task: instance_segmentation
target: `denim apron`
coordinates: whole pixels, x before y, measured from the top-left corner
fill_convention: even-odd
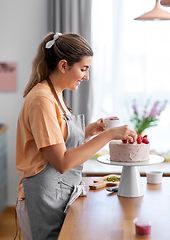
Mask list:
[[[48,163],[44,169],[40,172],[34,176],[24,179],[23,183],[26,203],[29,219],[32,236],[33,240],[55,240],[58,238],[66,213],[69,205],[79,196],[83,193],[83,189],[82,174],[83,164],[70,170],[63,174],[61,174]],[[68,132],[66,143],[67,150],[74,148],[82,144],[84,140],[85,134],[84,115],[69,115],[69,119],[65,118],[67,124]]]

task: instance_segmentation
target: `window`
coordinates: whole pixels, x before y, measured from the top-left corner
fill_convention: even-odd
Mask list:
[[[135,98],[139,107],[139,111],[143,111],[144,106],[149,98],[152,105],[157,100],[162,104],[168,99],[168,104],[162,113],[157,127],[150,128],[146,130],[152,149],[160,153],[170,151],[170,61],[170,30],[169,32],[170,21],[135,21],[134,18],[152,9],[155,5],[155,0],[137,0],[139,1],[132,0],[128,1],[124,0],[109,0],[105,1],[101,0],[92,0],[92,47],[94,51],[94,55],[92,67],[92,75],[94,99],[92,120],[95,121],[100,117],[113,116],[119,116],[121,125],[127,124],[133,129],[133,124],[129,121],[133,113],[132,104]],[[170,8],[164,7],[165,10],[170,12]]]

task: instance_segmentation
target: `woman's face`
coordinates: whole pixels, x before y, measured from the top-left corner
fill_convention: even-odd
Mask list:
[[[89,78],[89,69],[91,65],[92,61],[92,57],[90,56],[86,56],[82,58],[81,61],[76,63],[71,67],[67,65],[65,73],[65,88],[68,88],[70,90],[76,90],[80,84],[83,80],[88,80]]]

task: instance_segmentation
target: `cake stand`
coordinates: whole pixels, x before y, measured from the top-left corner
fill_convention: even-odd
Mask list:
[[[141,181],[140,174],[138,170],[138,166],[146,166],[152,164],[156,164],[160,163],[164,161],[164,159],[163,157],[151,154],[149,155],[149,159],[148,161],[140,162],[128,163],[130,162],[118,162],[110,161],[110,155],[106,155],[98,157],[97,160],[100,163],[112,165],[123,166],[118,192],[118,196],[125,197],[140,197],[144,195],[144,193]]]

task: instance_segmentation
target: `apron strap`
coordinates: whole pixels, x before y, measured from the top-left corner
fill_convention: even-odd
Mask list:
[[[67,119],[68,121],[69,119],[68,115],[67,115],[65,110],[62,105],[60,101],[53,85],[49,77],[49,75],[46,79],[49,86],[58,104],[63,113],[63,114]],[[64,97],[63,99],[65,104],[69,111],[71,111],[71,108],[67,107],[66,103],[65,102]]]

